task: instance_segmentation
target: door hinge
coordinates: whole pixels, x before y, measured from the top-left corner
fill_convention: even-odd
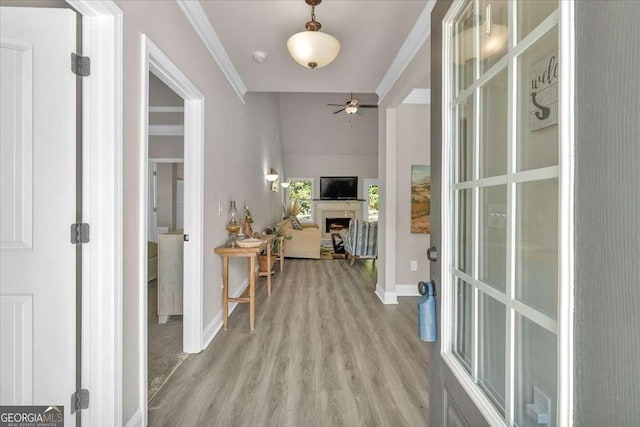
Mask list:
[[[90,75],[90,58],[88,57],[78,55],[74,53],[71,53],[71,68],[72,72],[78,76],[85,77]]]
[[[73,414],[79,410],[85,409],[89,409],[89,390],[85,389],[81,389],[72,394],[71,399],[71,414]]]
[[[70,240],[72,244],[81,244],[89,242],[89,230],[90,232],[89,224],[85,223],[76,223],[71,225],[70,230]]]

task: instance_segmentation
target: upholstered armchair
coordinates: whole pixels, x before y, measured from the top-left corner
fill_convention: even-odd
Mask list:
[[[351,265],[353,266],[356,258],[373,258],[374,262],[377,257],[377,246],[378,222],[370,222],[353,219],[350,222],[348,230],[342,230],[341,235],[344,245],[347,258],[351,258]]]

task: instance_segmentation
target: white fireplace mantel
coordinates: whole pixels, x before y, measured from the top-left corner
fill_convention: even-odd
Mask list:
[[[321,201],[313,201],[313,209],[315,222],[319,225],[323,238],[327,239],[330,238],[330,234],[326,232],[325,225],[326,218],[346,218],[363,219],[364,201],[341,201]]]

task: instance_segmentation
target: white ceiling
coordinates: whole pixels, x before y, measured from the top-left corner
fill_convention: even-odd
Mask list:
[[[298,65],[290,56],[286,47],[286,40],[293,34],[304,30],[304,24],[309,21],[311,8],[302,0],[284,0],[276,1],[264,0],[228,1],[216,0],[200,2],[208,18],[248,91],[291,92],[344,92],[373,93],[379,85],[426,4],[427,0],[370,0],[326,0],[316,7],[316,20],[322,24],[322,30],[336,37],[341,42],[341,51],[335,61],[324,68],[312,70]],[[251,57],[256,50],[268,53],[268,59],[262,64],[255,63]]]

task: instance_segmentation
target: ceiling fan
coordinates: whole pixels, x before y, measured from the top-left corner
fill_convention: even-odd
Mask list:
[[[366,105],[360,104],[359,100],[353,96],[353,93],[351,93],[350,100],[343,104],[326,104],[329,106],[336,106],[343,107],[332,114],[337,114],[343,111],[351,115],[355,114],[362,115],[363,113],[360,109],[367,108],[378,108],[378,105]]]

